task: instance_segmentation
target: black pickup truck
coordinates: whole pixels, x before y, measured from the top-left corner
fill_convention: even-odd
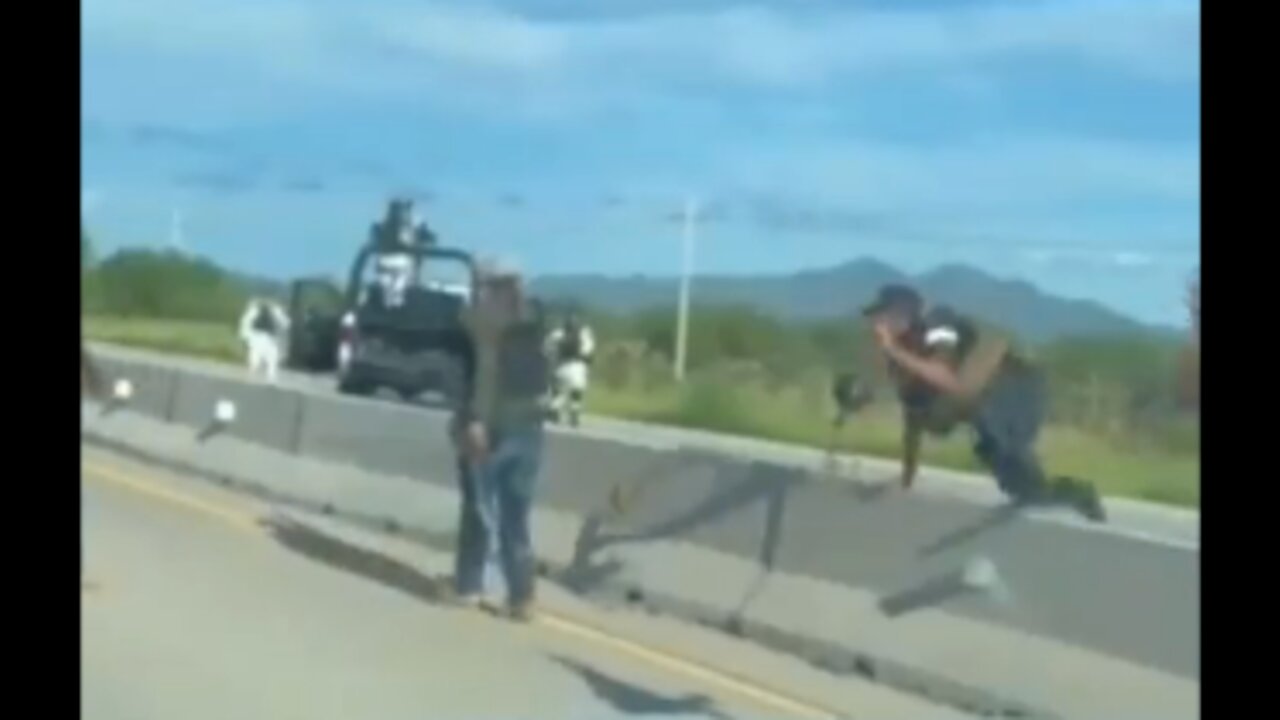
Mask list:
[[[472,296],[476,270],[473,258],[465,251],[437,246],[434,236],[422,226],[411,232],[403,232],[406,210],[394,201],[386,221],[374,225],[370,241],[358,252],[343,293],[331,282],[308,278],[293,283],[291,297],[293,324],[290,340],[290,361],[295,368],[315,372],[336,372],[338,389],[347,394],[370,395],[385,387],[410,400],[428,391],[448,395],[459,390],[464,366],[471,348],[461,317]],[[379,262],[391,258],[401,261],[405,275],[403,286],[392,293],[373,275]],[[423,269],[450,264],[465,272],[466,282],[452,285],[423,281]]]

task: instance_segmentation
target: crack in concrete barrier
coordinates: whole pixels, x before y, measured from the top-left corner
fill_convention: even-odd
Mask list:
[[[827,641],[797,634],[768,623],[746,620],[738,613],[633,586],[623,581],[606,578],[585,595],[591,599],[662,614],[714,629],[800,659],[833,674],[851,674],[900,692],[981,717],[1016,718],[1031,720],[1059,720],[1061,716],[1042,708],[1037,708],[995,692],[953,681],[936,673],[880,657]],[[455,543],[454,535],[407,524],[386,516],[345,508],[330,501],[315,500],[296,493],[281,492],[251,478],[211,470],[116,440],[87,428],[82,430],[82,441],[138,461],[220,485],[280,505],[340,519],[363,529],[413,540],[433,549],[452,553]],[[555,583],[571,574],[572,566],[539,560],[539,574]]]

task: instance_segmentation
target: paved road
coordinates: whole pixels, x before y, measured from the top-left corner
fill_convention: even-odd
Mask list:
[[[532,624],[520,625],[475,611],[446,608],[431,601],[448,558],[321,518],[282,511],[192,480],[163,473],[82,447],[87,578],[82,594],[82,716],[88,720],[273,719],[476,717],[616,718],[631,715],[678,717],[827,717],[843,715],[924,718],[954,717],[952,712],[861,681],[838,678],[749,645],[660,618],[569,607],[550,592],[544,596],[544,613]]]

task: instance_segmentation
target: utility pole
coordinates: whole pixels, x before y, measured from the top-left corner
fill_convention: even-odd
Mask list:
[[[180,210],[175,208],[172,212],[169,242],[169,246],[172,251],[179,252],[183,250],[182,233],[182,220]]]
[[[674,376],[677,382],[683,381],[686,367],[690,293],[691,278],[693,271],[696,216],[698,211],[696,199],[690,197],[686,202],[682,216],[683,234],[683,257],[679,293],[676,337],[675,339]]]

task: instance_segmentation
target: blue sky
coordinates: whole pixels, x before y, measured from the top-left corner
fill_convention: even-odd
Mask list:
[[[1199,4],[1182,0],[683,0],[82,0],[82,212],[104,248],[165,242],[174,208],[181,210],[187,247],[246,270],[278,276],[342,271],[390,192],[405,191],[423,197],[428,220],[447,242],[513,258],[532,272],[674,273],[679,264],[679,228],[670,217],[692,193],[710,209],[697,246],[700,271],[756,274],[827,265],[868,254],[913,272],[961,261],[1068,296],[1094,298],[1145,320],[1180,323],[1182,285],[1199,258]]]

